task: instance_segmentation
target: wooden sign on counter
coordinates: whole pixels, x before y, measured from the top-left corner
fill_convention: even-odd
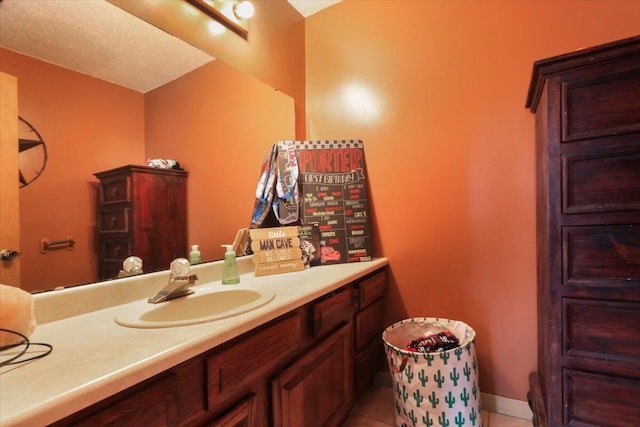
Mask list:
[[[251,244],[251,248],[254,253],[261,251],[268,251],[285,249],[294,248],[300,248],[300,237],[282,237],[284,238],[279,238],[260,240],[252,240]]]
[[[255,268],[255,276],[260,276],[305,270],[305,266],[302,252],[298,226],[288,226],[284,227],[277,227],[258,229],[251,229],[249,233],[251,240],[251,249],[253,252],[253,260]]]
[[[268,275],[284,273],[289,272],[301,271],[305,269],[304,262],[300,259],[291,259],[293,260],[288,260],[255,264],[255,275],[256,277]]]
[[[295,248],[291,248],[268,250],[254,252],[253,257],[254,264],[262,263],[266,263],[279,261],[283,261],[297,259],[302,259],[302,249],[299,247]]]
[[[249,232],[250,236],[253,241],[258,240],[263,240],[279,238],[290,237],[299,237],[299,226],[282,226],[284,227],[259,228],[255,229],[251,229]]]

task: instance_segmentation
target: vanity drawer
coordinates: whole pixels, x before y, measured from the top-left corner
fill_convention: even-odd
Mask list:
[[[131,201],[130,182],[130,178],[129,176],[101,182],[100,187],[100,204],[106,204]]]
[[[358,308],[364,308],[381,297],[384,293],[386,288],[387,276],[386,270],[374,274],[373,276],[372,276],[362,281],[357,285],[358,293]]]
[[[99,212],[98,232],[129,232],[129,228],[130,208],[124,206],[123,208],[117,209],[106,210]]]
[[[312,317],[313,325],[312,327],[313,337],[319,337],[341,325],[350,321],[352,313],[352,290],[351,288],[332,294],[328,297],[312,305]]]
[[[208,358],[206,362],[207,372],[208,403],[210,410],[220,400],[229,397],[235,392],[239,391],[273,371],[293,355],[299,351],[303,338],[302,317],[301,312],[297,312],[263,329],[239,337],[230,348]]]
[[[53,424],[52,427],[72,426],[76,427],[83,426],[89,427],[110,425],[115,426],[173,426],[178,425],[176,401],[178,393],[178,384],[176,374],[170,373],[151,380],[141,385],[107,399],[88,408]]]

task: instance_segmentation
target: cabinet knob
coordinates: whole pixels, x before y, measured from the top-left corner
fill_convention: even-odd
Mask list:
[[[118,188],[119,187],[113,187],[112,190],[112,197],[113,197],[117,196],[119,191]]]
[[[110,220],[110,223],[113,228],[117,223],[117,218],[114,216],[112,216]]]

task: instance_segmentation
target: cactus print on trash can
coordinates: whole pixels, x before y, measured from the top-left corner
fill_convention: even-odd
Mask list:
[[[424,317],[407,319],[391,325],[383,333],[386,355],[393,381],[396,427],[482,427],[477,360],[475,346],[475,331],[463,322],[454,320]],[[450,330],[459,340],[460,345],[454,348],[438,352],[418,352],[406,350],[407,344],[420,337],[439,333]]]

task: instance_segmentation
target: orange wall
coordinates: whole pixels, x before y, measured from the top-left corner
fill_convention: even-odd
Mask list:
[[[291,7],[287,0],[254,1],[255,15],[250,19],[248,36],[246,40],[228,30],[220,34],[212,34],[209,30],[211,19],[187,3],[180,1],[158,2],[138,2],[127,0],[108,0],[120,7],[181,38],[235,68],[255,77],[294,98],[296,122],[296,132],[299,138],[303,138],[305,134],[305,49],[304,36],[305,26],[303,17]]]
[[[221,259],[225,253],[220,244],[233,242],[237,229],[249,227],[262,158],[278,140],[294,139],[295,131],[293,99],[249,76],[239,72],[220,61],[216,60],[146,95],[146,130],[147,140],[146,153],[149,158],[165,158],[178,159],[182,167],[189,172],[188,187],[189,239],[192,244],[198,244],[204,260]]]
[[[392,276],[386,315],[387,324],[408,317],[437,316],[465,321],[476,330],[481,389],[488,393],[526,401],[528,373],[536,369],[536,298],[534,117],[524,106],[533,61],[637,34],[640,2],[620,1],[388,1],[346,0],[306,19],[307,130],[310,139],[363,138],[370,181],[376,253],[390,258]]]
[[[47,145],[48,159],[44,173],[31,184],[19,190],[20,197],[21,253],[21,288],[30,291],[49,289],[62,285],[96,282],[98,269],[95,238],[97,181],[93,173],[124,164],[144,162],[144,95],[136,92],[0,48],[0,70],[18,78],[18,113],[37,129]],[[59,240],[70,236],[77,242],[73,250],[53,250],[46,254],[40,253],[40,239]]]

